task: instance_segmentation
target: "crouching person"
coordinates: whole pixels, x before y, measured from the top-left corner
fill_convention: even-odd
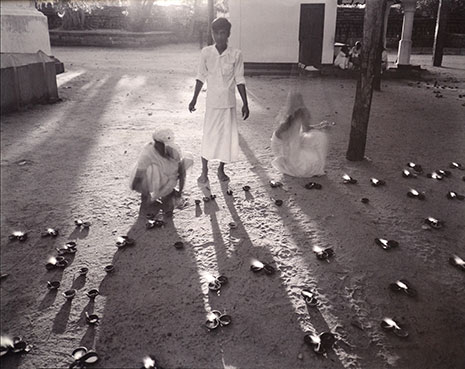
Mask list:
[[[186,176],[186,171],[193,163],[192,157],[188,154],[183,158],[179,148],[174,142],[174,133],[171,129],[165,128],[159,128],[152,135],[153,141],[145,145],[142,149],[136,164],[130,176],[130,188],[135,191],[141,193],[142,204],[152,204],[157,201],[162,203],[164,208],[165,212],[170,212],[177,206],[182,205],[182,190],[183,192]]]

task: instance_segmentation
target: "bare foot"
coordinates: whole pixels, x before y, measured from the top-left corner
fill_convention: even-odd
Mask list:
[[[198,178],[198,180],[197,178],[198,183],[202,184],[206,184],[208,181],[208,175],[206,173],[202,173]]]
[[[228,176],[223,172],[225,171],[219,170],[218,171],[218,177],[221,182],[225,182],[230,180],[229,176]]]

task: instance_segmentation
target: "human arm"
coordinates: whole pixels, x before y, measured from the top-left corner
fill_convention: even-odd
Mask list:
[[[288,115],[285,121],[281,123],[275,131],[274,133],[275,135],[278,139],[282,139],[283,137],[282,135],[290,129],[292,122],[294,118],[293,115]]]
[[[195,108],[195,104],[196,106],[198,96],[202,88],[203,84],[203,82],[198,79],[197,78],[194,91],[194,95],[190,103],[189,104],[189,111],[192,112],[196,110]]]
[[[236,56],[235,66],[234,71],[234,75],[237,87],[239,93],[243,103],[242,112],[242,116],[245,121],[249,116],[249,112],[247,96],[245,84],[244,71],[244,66],[242,53],[238,49]]]
[[[196,83],[195,85],[193,98],[189,104],[189,111],[191,112],[195,111],[195,104],[196,106],[198,96],[206,80],[208,75],[207,62],[207,58],[204,50],[202,50],[196,78]]]
[[[249,116],[249,111],[247,97],[246,89],[245,84],[238,84],[237,87],[243,103],[242,110],[242,116],[245,121]]]

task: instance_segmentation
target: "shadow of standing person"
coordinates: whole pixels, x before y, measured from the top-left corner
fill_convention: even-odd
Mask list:
[[[145,209],[141,208],[137,220],[126,235],[135,240],[134,246],[127,246],[117,251],[113,258],[114,272],[107,274],[100,284],[99,290],[105,301],[105,308],[98,328],[99,332],[95,347],[101,357],[101,365],[108,367],[125,367],[138,365],[146,355],[154,355],[163,367],[219,367],[221,363],[218,353],[214,354],[215,348],[199,352],[198,348],[203,340],[203,348],[211,344],[203,326],[206,314],[198,269],[192,254],[192,245],[184,241],[184,249],[177,249],[173,246],[176,241],[182,241],[182,237],[175,227],[176,212],[173,218],[166,217],[164,227],[147,229],[146,224]]]

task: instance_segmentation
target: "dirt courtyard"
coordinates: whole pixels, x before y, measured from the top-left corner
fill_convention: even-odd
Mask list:
[[[453,253],[465,258],[465,201],[446,199],[449,190],[465,195],[464,171],[449,168],[449,162],[465,163],[465,56],[445,56],[442,68],[429,67],[431,55],[413,56],[411,61],[427,68],[421,80],[384,80],[381,92],[374,93],[364,162],[348,162],[346,157],[356,80],[312,75],[304,77],[246,77],[251,116],[239,123],[241,160],[226,167],[233,195],[226,195],[227,187],[218,183],[213,163],[210,176],[211,190],[218,198],[196,207],[194,200],[204,197],[195,179],[200,175],[200,148],[206,92],[200,94],[196,112],[190,114],[187,107],[193,92],[199,51],[195,45],[179,44],[150,49],[53,48],[53,54],[64,63],[66,72],[57,77],[61,102],[2,116],[1,127],[1,275],[1,331],[2,335],[21,336],[33,347],[28,353],[1,357],[1,368],[67,368],[73,361],[70,353],[80,345],[96,351],[101,359],[89,368],[140,368],[145,355],[153,355],[164,369],[244,369],[359,368],[442,369],[465,368],[465,274],[447,262]],[[175,212],[163,228],[145,229],[147,209],[141,209],[139,195],[128,188],[128,177],[142,146],[151,139],[153,128],[163,123],[175,130],[177,143],[196,158],[185,185],[189,206]],[[325,176],[311,179],[283,176],[271,167],[270,137],[276,126],[274,120],[290,88],[300,89],[316,123],[325,120],[337,123],[329,130],[330,148]],[[305,334],[331,331],[338,340],[325,356],[317,355],[304,341]],[[46,270],[45,262],[70,240],[77,243],[77,254],[65,256],[70,264],[64,269]],[[233,317],[231,324],[209,332],[204,325],[209,311],[218,310]],[[407,279],[418,292],[416,298],[391,291],[388,286],[399,279]],[[405,340],[380,327],[384,317],[392,318],[410,333]],[[273,276],[250,271],[252,258],[271,264],[278,270]],[[401,174],[409,161],[423,165],[424,173],[416,178],[403,178]],[[227,276],[230,282],[217,293],[208,290],[209,277]],[[314,247],[332,247],[336,253],[328,262],[316,259]],[[399,241],[399,247],[386,251],[374,243],[376,237]],[[314,290],[319,305],[308,307],[301,296],[302,289]],[[119,249],[114,244],[121,234],[135,239],[135,245]],[[424,219],[431,216],[445,222],[442,229],[425,228]],[[439,181],[425,175],[438,169],[451,170],[451,176]],[[18,230],[29,232],[26,242],[10,241],[8,236]],[[425,193],[425,201],[406,197],[411,187]],[[60,229],[57,237],[40,237],[49,226]],[[75,218],[92,222],[90,229],[75,228]],[[68,302],[61,293],[70,288],[78,290],[74,299]],[[86,324],[86,313],[100,316],[99,325]],[[322,190],[308,190],[303,186],[311,180],[322,184]],[[359,180],[355,185],[342,184],[344,172]],[[61,281],[59,291],[48,291],[46,281]],[[385,187],[371,187],[370,177],[386,180]],[[95,287],[101,292],[93,301],[86,292]],[[270,188],[270,179],[283,182],[282,188]],[[81,267],[90,268],[86,277],[77,276]],[[114,273],[106,274],[104,266],[114,264]],[[172,247],[176,241],[184,241],[184,249]],[[275,206],[273,199],[283,199],[282,207]],[[239,226],[230,230],[231,220]],[[244,193],[244,184],[252,188]]]

